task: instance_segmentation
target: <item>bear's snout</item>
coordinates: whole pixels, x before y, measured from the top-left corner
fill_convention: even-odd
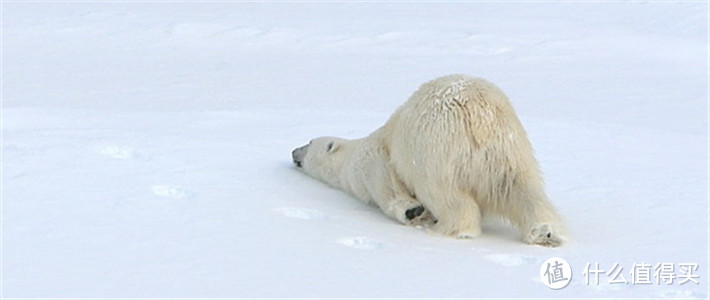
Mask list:
[[[297,167],[301,168],[303,163],[303,160],[307,152],[307,149],[308,145],[304,145],[304,146],[297,148],[296,149],[292,151],[292,157],[293,161]]]

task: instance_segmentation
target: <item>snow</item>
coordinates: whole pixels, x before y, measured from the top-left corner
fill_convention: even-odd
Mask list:
[[[39,298],[330,297],[527,297],[560,298],[581,297],[708,298],[708,2],[367,3],[83,2],[2,2],[2,296]],[[567,221],[572,240],[558,249],[524,245],[515,230],[494,222],[486,225],[482,236],[472,240],[448,239],[388,220],[381,212],[298,172],[290,161],[290,151],[318,135],[361,137],[376,129],[423,82],[453,72],[485,77],[506,91],[527,129],[545,175],[548,195]],[[600,285],[586,285],[583,271],[587,262],[608,271],[617,261],[628,281],[634,264],[675,263],[698,263],[699,284],[608,284],[609,276],[600,273]],[[551,290],[540,281],[541,263],[551,257],[565,258],[573,269],[572,281],[565,289]]]

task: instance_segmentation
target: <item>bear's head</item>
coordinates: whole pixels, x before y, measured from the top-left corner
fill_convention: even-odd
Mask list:
[[[311,176],[327,183],[335,187],[339,187],[340,170],[347,159],[346,145],[349,140],[333,137],[321,137],[312,140],[307,144],[292,151],[292,158],[294,163],[298,169]]]

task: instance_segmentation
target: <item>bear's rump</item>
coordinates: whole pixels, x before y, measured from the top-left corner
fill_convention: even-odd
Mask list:
[[[474,194],[482,201],[494,201],[494,198],[506,195],[517,173],[516,167],[521,159],[520,155],[526,155],[527,141],[524,131],[506,98],[498,89],[492,89],[486,84],[473,83],[457,87],[457,93],[444,93],[417,91],[408,102],[401,107],[388,124],[391,128],[387,143],[390,149],[392,166],[405,184],[415,194],[424,186],[438,185]]]

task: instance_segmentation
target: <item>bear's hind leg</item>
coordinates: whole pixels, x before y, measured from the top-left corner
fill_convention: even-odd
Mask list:
[[[565,241],[563,230],[563,226],[560,218],[542,190],[542,186],[527,186],[521,183],[513,187],[507,207],[506,211],[499,212],[513,224],[520,229],[523,241],[530,244],[552,247],[560,246]]]
[[[463,239],[468,239],[476,237],[481,234],[481,212],[478,204],[473,197],[473,196],[467,193],[450,189],[440,188],[436,188],[427,191],[422,197],[427,197],[427,200],[420,198],[425,205],[429,207],[437,221],[433,229],[436,232],[443,235]]]
[[[560,234],[556,229],[556,226],[550,223],[537,223],[529,228],[523,239],[526,243],[550,247],[557,247],[562,244],[563,240]]]

